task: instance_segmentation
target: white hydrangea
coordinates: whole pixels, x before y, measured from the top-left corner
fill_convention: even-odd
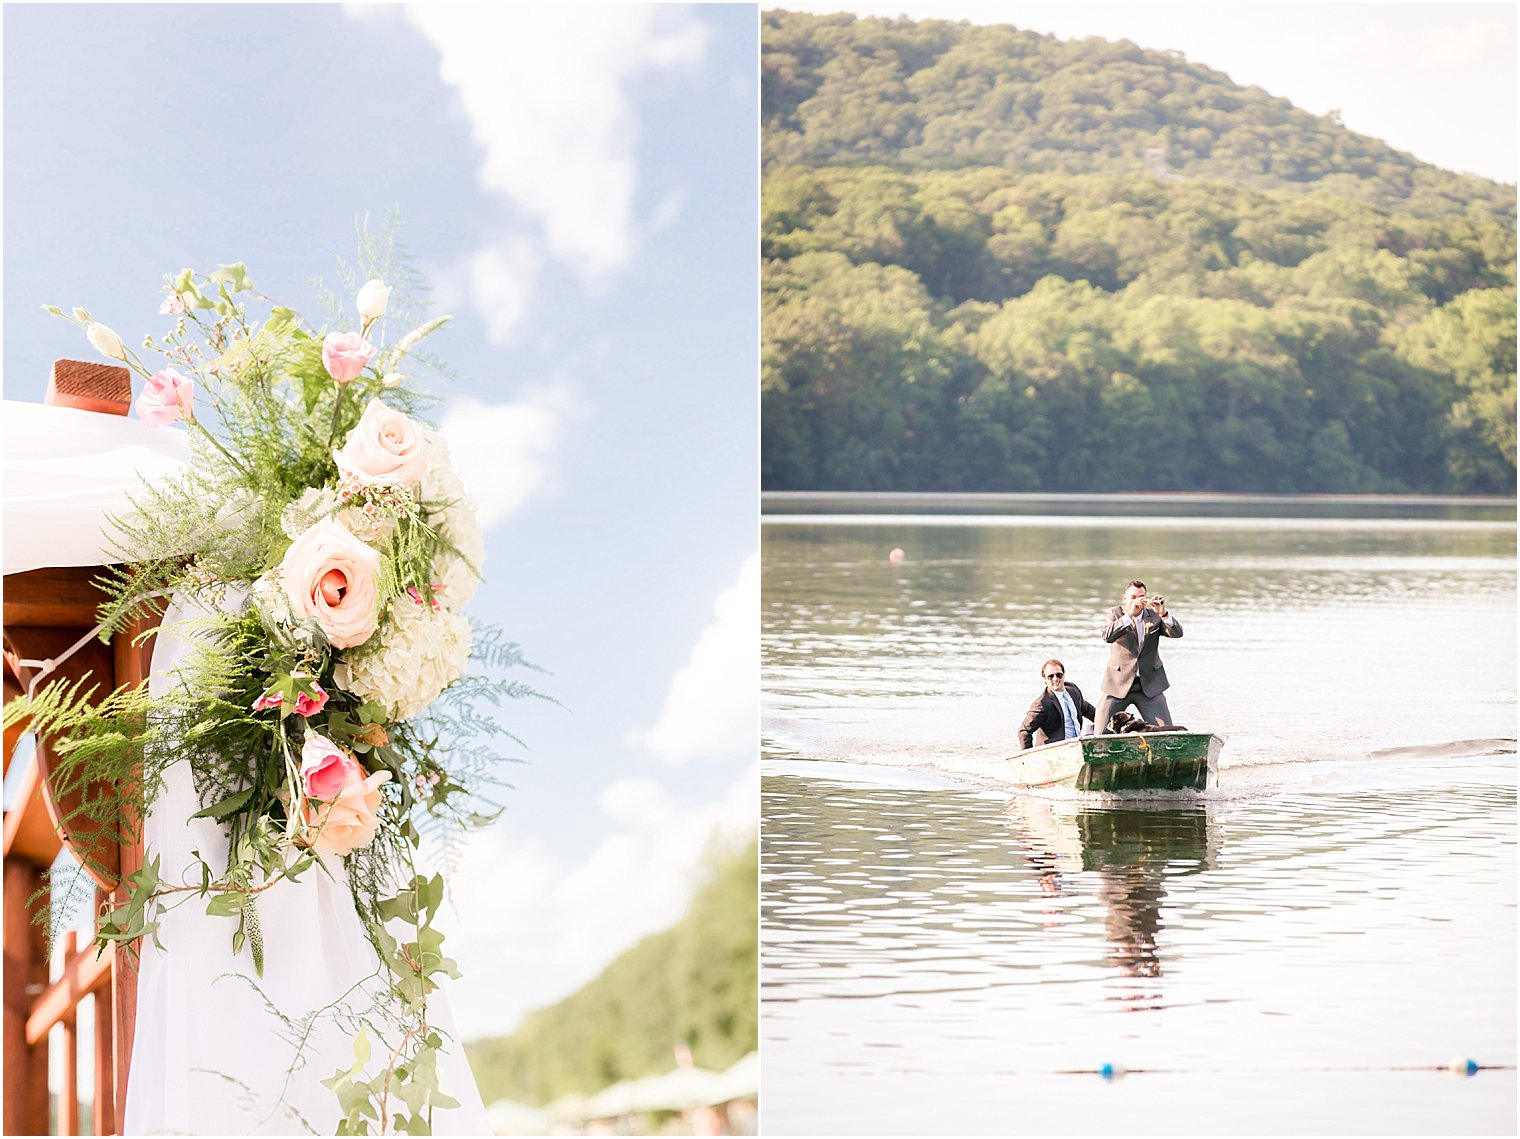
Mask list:
[[[446,550],[440,551],[433,563],[433,583],[443,586],[438,598],[446,607],[458,611],[472,598],[480,582],[480,571],[486,556],[484,536],[478,520],[475,504],[452,466],[446,441],[434,431],[427,431],[425,446],[428,467],[419,487],[419,498],[432,509],[428,519],[444,540],[459,551],[457,555]]]
[[[281,526],[288,538],[296,539],[318,521],[330,514],[336,503],[336,495],[332,490],[317,487],[307,489],[300,497],[285,507],[281,515]]]
[[[465,673],[471,647],[472,630],[468,620],[446,609],[434,610],[403,595],[395,600],[377,635],[358,651],[349,653],[333,673],[337,686],[364,699],[382,703],[391,719],[404,720],[420,714],[446,687]]]

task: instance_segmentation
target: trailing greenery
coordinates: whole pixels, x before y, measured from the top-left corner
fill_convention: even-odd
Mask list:
[[[672,928],[644,939],[617,958],[593,982],[553,1006],[530,1013],[513,1036],[472,1042],[466,1049],[486,1103],[503,1097],[540,1106],[568,1093],[589,1095],[621,1080],[665,1072],[676,1066],[672,1046],[684,1041],[698,1066],[722,1071],[757,1047],[758,843],[752,840],[744,850],[717,855],[682,919]]]
[[[762,483],[766,489],[1041,491],[1166,490],[1511,493],[1515,478],[1515,234],[1513,189],[1439,171],[1176,56],[1093,40],[1069,43],[1008,28],[768,12],[764,19]],[[1166,162],[1147,169],[1144,150],[1166,145]]]

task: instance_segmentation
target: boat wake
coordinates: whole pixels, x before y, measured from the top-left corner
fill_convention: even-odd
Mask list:
[[[1486,738],[1379,747],[1371,750],[1323,748],[1304,740],[1231,739],[1221,759],[1219,785],[1206,791],[1085,792],[1060,787],[1026,788],[1015,783],[1008,759],[1014,752],[1004,744],[933,745],[913,740],[837,736],[811,740],[795,730],[764,735],[764,774],[827,779],[846,783],[907,788],[957,787],[990,795],[1024,797],[1052,802],[1070,801],[1098,805],[1108,801],[1128,803],[1230,802],[1293,793],[1340,792],[1418,786],[1468,775],[1488,781],[1498,777],[1513,781],[1513,764],[1494,765],[1494,758],[1516,755],[1517,741],[1511,738]]]

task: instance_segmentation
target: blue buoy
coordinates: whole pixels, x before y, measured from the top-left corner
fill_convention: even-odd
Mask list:
[[[1111,1081],[1116,1080],[1124,1075],[1126,1070],[1121,1065],[1105,1062],[1097,1071],[1101,1078],[1107,1081]]]
[[[1466,1077],[1470,1077],[1480,1070],[1480,1065],[1473,1059],[1462,1057],[1454,1057],[1447,1065],[1449,1071],[1454,1074]]]

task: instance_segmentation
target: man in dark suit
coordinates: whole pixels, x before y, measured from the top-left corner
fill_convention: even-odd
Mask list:
[[[1046,687],[1032,703],[1019,729],[1019,739],[1022,750],[1034,746],[1035,731],[1042,731],[1044,735],[1042,742],[1054,742],[1079,736],[1083,718],[1095,722],[1094,707],[1083,698],[1081,691],[1073,684],[1066,684],[1064,665],[1057,659],[1044,662],[1042,674]]]
[[[1110,609],[1101,635],[1111,648],[1101,687],[1102,695],[1094,718],[1097,731],[1105,734],[1113,714],[1133,704],[1143,720],[1169,725],[1173,723],[1164,693],[1170,685],[1158,652],[1162,637],[1182,637],[1183,631],[1179,621],[1168,612],[1164,596],[1148,597],[1146,584],[1132,579],[1126,586],[1121,605]]]

